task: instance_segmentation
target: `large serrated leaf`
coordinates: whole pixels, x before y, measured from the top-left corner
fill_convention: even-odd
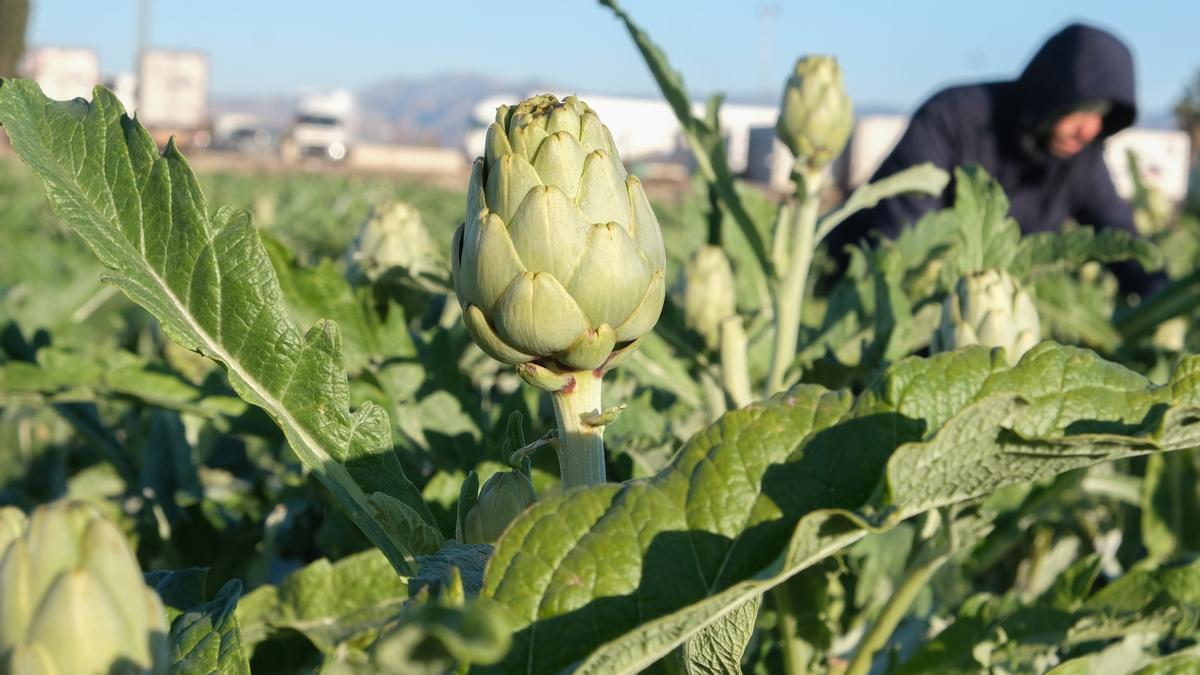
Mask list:
[[[396,616],[408,598],[407,582],[397,575],[381,553],[371,550],[334,562],[322,558],[291,574],[277,586],[263,586],[248,594],[239,605],[238,612],[246,643],[253,646],[280,630],[295,630],[305,635],[318,649],[327,654],[334,653],[341,644],[361,636],[374,634],[382,625]]]
[[[987,494],[1000,488],[1100,462],[1155,451],[1200,446],[1196,375],[1200,359],[1185,359],[1165,388],[1084,350],[1043,343],[1010,369],[1001,351],[978,348],[900,362],[856,402],[848,395],[804,384],[783,395],[731,413],[686,444],[669,467],[650,480],[576,490],[539,502],[510,527],[489,564],[483,594],[507,605],[515,622],[514,649],[498,668],[538,672],[625,672],[647,666],[737,606],[874,530],[884,529],[923,511]]]
[[[112,93],[97,87],[93,101],[50,102],[33,82],[8,80],[0,90],[0,121],[6,128],[15,151],[42,179],[53,210],[81,236],[112,274],[105,278],[153,314],[173,341],[223,363],[239,396],[267,411],[282,429],[295,453],[336,497],[339,504],[402,573],[413,573],[407,543],[373,517],[366,496],[378,490],[403,501],[433,525],[435,521],[394,455],[386,412],[370,403],[351,414],[340,334],[335,324],[323,320],[302,336],[289,314],[269,259],[247,213],[221,207],[211,215],[192,171],[172,143],[160,155],[150,135],[125,113]]]

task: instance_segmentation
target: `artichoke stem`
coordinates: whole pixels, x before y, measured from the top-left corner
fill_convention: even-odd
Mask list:
[[[804,181],[799,190],[800,203],[795,215],[794,228],[790,241],[792,245],[787,267],[775,295],[775,339],[765,395],[769,397],[783,388],[786,372],[795,357],[807,281],[816,243],[815,236],[823,176],[819,170],[798,171],[797,179]]]
[[[551,393],[558,429],[558,455],[561,479],[564,489],[585,485],[601,484],[606,481],[603,426],[595,426],[584,421],[599,414],[603,410],[601,401],[602,377],[593,371],[578,371],[571,374],[574,379],[574,385]]]
[[[737,409],[752,403],[751,385],[747,358],[748,342],[740,317],[735,316],[727,319],[721,324],[720,353],[722,379],[725,389]]]

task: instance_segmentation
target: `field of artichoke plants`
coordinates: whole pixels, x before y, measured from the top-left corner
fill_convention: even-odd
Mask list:
[[[1200,672],[1200,361],[1195,331],[1200,221],[1144,207],[1145,239],[1076,225],[1023,239],[999,187],[975,166],[955,170],[956,201],[877,249],[852,249],[846,273],[834,276],[822,241],[851,214],[893,193],[940,193],[952,176],[926,165],[861,188],[831,210],[820,205],[828,163],[844,147],[854,113],[832,58],[802,57],[785,87],[778,134],[795,156],[794,194],[776,200],[736,181],[725,161],[716,100],[697,118],[668,59],[616,4],[605,2],[623,23],[680,120],[697,169],[692,191],[674,202],[653,205],[586,101],[539,96],[501,108],[463,194],[365,177],[196,175],[172,144],[162,150],[103,88],[90,101],[50,102],[31,81],[0,85],[0,118],[19,160],[0,163],[0,543],[0,659],[5,673],[737,673]],[[1120,296],[1107,264],[1129,260],[1167,272],[1173,283],[1144,303]]]

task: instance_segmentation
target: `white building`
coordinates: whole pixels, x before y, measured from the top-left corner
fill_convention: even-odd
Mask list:
[[[27,50],[22,60],[20,71],[27,77],[36,81],[48,98],[56,100],[68,100],[79,97],[91,100],[93,88],[101,82],[99,59],[97,53],[90,49],[71,47],[43,46]]]

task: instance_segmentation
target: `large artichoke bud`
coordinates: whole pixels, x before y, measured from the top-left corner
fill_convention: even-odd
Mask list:
[[[724,320],[736,314],[736,289],[734,277],[729,259],[721,247],[710,245],[704,245],[696,251],[686,265],[678,296],[687,326],[701,335],[710,349],[715,349],[719,346],[721,325]],[[676,297],[674,290],[672,296]]]
[[[639,180],[624,170],[610,133],[590,108],[573,96],[561,101],[551,95],[539,95],[512,107],[501,106],[486,136],[486,156],[475,160],[470,179],[466,219],[454,236],[451,261],[454,283],[468,329],[478,345],[493,358],[513,365],[534,362],[562,371],[597,370],[617,350],[648,332],[659,318],[664,298],[665,254],[660,229]]]
[[[169,666],[166,637],[168,629],[164,608],[157,594],[145,585],[138,563],[121,532],[94,508],[81,502],[61,502],[36,509],[20,536],[11,540],[0,556],[0,662],[3,672],[72,675],[120,673],[166,673]],[[17,522],[6,514],[5,523]]]
[[[836,158],[845,146],[852,128],[854,117],[852,102],[844,89],[841,70],[834,58],[827,56],[807,56],[798,60],[793,73],[785,85],[776,131],[778,137],[798,159],[806,163],[810,169],[820,169]]]
[[[528,477],[520,471],[503,471],[493,475],[484,483],[476,503],[467,514],[464,524],[464,535],[465,543],[475,544],[482,543],[494,543],[509,525],[525,508],[536,500],[536,494]]]
[[[932,349],[936,352],[953,350],[968,345],[981,345],[1004,348],[1010,364],[1014,364],[1041,339],[1040,324],[1036,307],[1028,294],[1014,278],[1004,271],[990,269],[970,273],[959,280],[954,291],[944,300],[940,325],[933,338]]]
[[[376,207],[362,224],[349,252],[349,274],[352,279],[366,279],[374,282],[390,269],[399,268],[407,270],[415,275],[434,265],[438,258],[436,244],[423,222],[419,211],[413,205],[395,200]]]

